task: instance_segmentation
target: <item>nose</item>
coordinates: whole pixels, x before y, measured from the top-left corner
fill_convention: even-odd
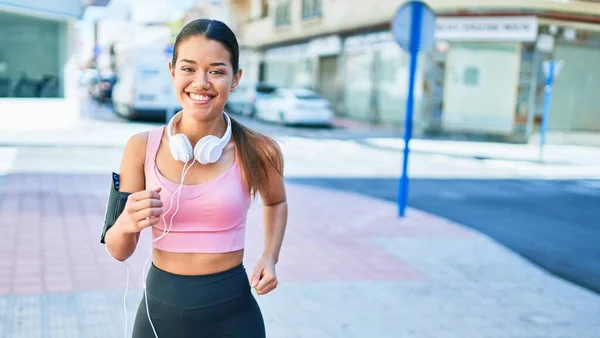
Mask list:
[[[208,88],[210,87],[210,83],[208,79],[208,76],[205,74],[200,73],[194,80],[192,85],[195,87]]]

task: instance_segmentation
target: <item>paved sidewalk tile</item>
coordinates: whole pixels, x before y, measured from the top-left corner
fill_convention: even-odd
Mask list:
[[[289,223],[278,269],[280,285],[272,294],[256,297],[262,307],[270,338],[390,337],[561,338],[594,338],[600,336],[600,296],[551,276],[485,236],[462,226],[410,208],[405,219],[397,218],[395,204],[352,194],[288,183]],[[123,298],[126,285],[126,266],[110,258],[99,241],[109,178],[101,175],[16,173],[4,176],[0,192],[0,338],[63,337],[124,337],[125,323]],[[127,263],[131,281],[126,303],[129,333],[141,297],[142,267],[150,249],[148,233],[143,233],[139,249]],[[260,201],[255,201],[249,213],[245,265],[249,273],[261,251],[262,239]]]

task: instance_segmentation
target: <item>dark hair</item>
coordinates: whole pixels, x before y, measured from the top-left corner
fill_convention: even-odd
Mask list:
[[[274,140],[243,125],[230,116],[232,130],[232,134],[243,171],[249,193],[254,196],[259,192],[263,192],[268,189],[269,169],[274,168],[279,175],[283,176],[283,158],[278,146]],[[194,36],[202,35],[209,39],[220,42],[230,53],[230,59],[235,75],[239,69],[239,47],[236,36],[226,24],[217,20],[205,19],[198,19],[190,22],[184,26],[177,36],[174,46],[172,65],[175,65],[177,58],[177,48],[180,43]]]
[[[172,64],[175,65],[177,58],[177,48],[180,42],[182,42],[193,36],[203,35],[208,39],[214,40],[219,42],[230,52],[230,61],[233,68],[234,74],[238,72],[239,68],[239,46],[235,35],[227,25],[221,21],[209,19],[197,19],[186,24],[178,34],[175,41],[172,60]]]

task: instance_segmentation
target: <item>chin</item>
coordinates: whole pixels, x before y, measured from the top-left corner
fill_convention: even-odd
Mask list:
[[[184,113],[197,120],[209,120],[214,118],[222,114],[223,110],[213,106],[207,107],[188,106],[185,109]]]

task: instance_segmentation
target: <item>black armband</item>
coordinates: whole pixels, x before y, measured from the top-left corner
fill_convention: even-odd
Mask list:
[[[114,224],[120,215],[123,211],[129,195],[131,193],[120,192],[119,189],[119,174],[113,172],[112,177],[109,195],[106,208],[106,213],[104,221],[104,226],[102,231],[100,243],[105,244],[105,237],[106,233]]]

